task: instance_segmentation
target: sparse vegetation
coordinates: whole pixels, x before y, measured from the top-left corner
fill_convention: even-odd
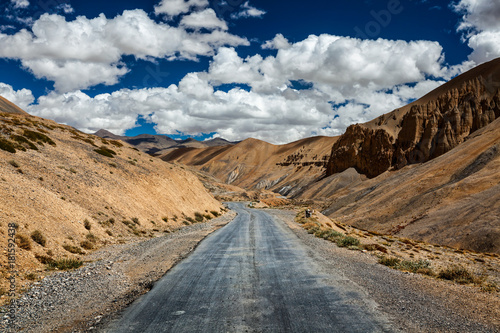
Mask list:
[[[110,236],[113,236],[113,234],[111,230],[107,229],[105,232]]]
[[[415,273],[419,273],[429,275],[433,275],[430,269],[430,262],[423,260],[414,261],[402,260],[398,258],[392,257],[388,257],[382,256],[384,257],[380,257],[379,262],[381,264],[390,267],[394,269]]]
[[[85,253],[80,247],[67,244],[65,244],[61,247],[67,251],[74,254],[83,254]]]
[[[39,132],[32,131],[27,129],[25,129],[23,133],[24,137],[25,137],[34,142],[41,144],[46,143],[53,146],[56,146],[56,143],[50,138],[46,135]]]
[[[457,283],[462,284],[477,283],[478,281],[477,277],[472,273],[462,266],[455,265],[447,268],[443,270],[438,274],[438,278],[453,281]]]
[[[41,245],[41,246],[45,246],[46,244],[46,239],[43,235],[39,230],[36,230],[32,232],[31,235],[32,240]]]
[[[92,242],[88,240],[85,240],[80,242],[80,246],[84,249],[88,250],[92,250],[94,248],[94,244]]]
[[[16,237],[16,241],[19,248],[30,251],[32,248],[30,239],[26,236],[21,234],[18,234],[14,237]]]
[[[34,273],[30,273],[26,274],[25,278],[28,280],[34,281],[37,280],[37,275]]]
[[[109,140],[109,142],[110,144],[115,146],[118,147],[123,147],[123,143],[119,141],[115,140]]]
[[[204,217],[201,213],[197,212],[194,213],[196,222],[202,222],[204,221]]]
[[[16,150],[13,144],[9,141],[5,139],[1,138],[0,139],[0,149],[11,153],[16,153]]]
[[[54,260],[49,256],[42,255],[36,254],[35,253],[35,258],[42,264],[48,264]]]
[[[18,168],[21,166],[14,160],[9,160],[8,163],[12,166],[16,168]]]
[[[38,150],[38,147],[23,136],[16,135],[12,135],[11,138],[11,139],[15,141],[20,145],[22,145],[18,148],[23,147],[24,149],[23,143],[25,146],[26,144],[28,148],[34,150]]]
[[[114,151],[104,146],[101,146],[100,148],[93,150],[96,152],[101,155],[106,156],[104,157],[114,158],[114,157],[117,153]]]
[[[215,217],[221,216],[220,215],[220,213],[216,211],[210,211],[211,214]]]
[[[84,225],[85,229],[89,230],[90,232],[91,228],[91,224],[86,218],[84,221]]]
[[[167,223],[168,223],[168,217],[163,217],[162,220]]]
[[[47,269],[52,270],[56,269],[59,270],[66,270],[75,269],[81,267],[84,263],[80,260],[71,258],[67,259],[68,258],[61,258],[63,259],[53,260],[47,264]]]
[[[131,221],[138,225],[140,225],[139,219],[137,217],[133,217],[132,219],[131,217]]]

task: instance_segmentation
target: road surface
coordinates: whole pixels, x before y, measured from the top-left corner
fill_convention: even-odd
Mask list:
[[[326,275],[322,268],[307,252],[305,247],[290,229],[263,211],[250,209],[239,203],[231,203],[230,208],[238,212],[238,216],[229,224],[206,238],[191,255],[176,266],[156,284],[151,291],[137,300],[106,328],[105,332],[264,332],[391,332],[396,331],[383,314],[378,312],[376,304],[365,295],[360,287],[343,277],[341,273],[330,272]]]

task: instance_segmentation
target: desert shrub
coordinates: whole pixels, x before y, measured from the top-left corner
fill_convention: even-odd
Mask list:
[[[420,270],[425,270],[429,268],[431,263],[425,260],[411,261],[404,260],[396,267],[400,270],[407,271],[415,273]]]
[[[34,142],[41,143],[41,144],[46,143],[50,145],[55,146],[55,142],[46,135],[39,132],[32,131],[27,129],[25,129],[23,133],[23,136]]]
[[[221,214],[219,212],[215,211],[210,211],[210,213],[215,217],[217,217]]]
[[[131,217],[131,221],[138,225],[140,225],[139,219],[137,217],[133,217],[132,219]]]
[[[41,263],[44,264],[48,264],[54,260],[52,258],[48,256],[35,254],[35,258]]]
[[[37,275],[34,273],[28,273],[28,275],[27,273],[25,277],[28,281],[29,280],[33,281],[37,279]]]
[[[41,246],[45,246],[46,244],[46,239],[43,235],[39,230],[36,230],[32,232],[31,235],[32,240],[41,245]]]
[[[381,257],[378,262],[383,265],[393,268],[396,268],[399,264],[401,261],[400,259],[392,257],[387,257],[383,256],[385,257]]]
[[[93,234],[92,233],[88,233],[86,236],[86,239],[89,241],[94,243],[99,241],[98,237],[97,237]]]
[[[113,158],[114,158],[114,155],[116,155],[116,152],[104,146],[101,146],[100,148],[93,150],[96,152],[106,157]]]
[[[196,222],[203,222],[204,218],[202,214],[198,212],[195,212],[195,218]]]
[[[110,166],[116,168],[117,168],[117,164],[115,163],[109,163]]]
[[[61,247],[67,251],[74,254],[84,254],[83,250],[80,247],[66,244],[65,244]]]
[[[185,220],[184,219],[183,224],[188,225],[192,224],[188,221],[186,220]]]
[[[94,248],[94,244],[92,242],[88,240],[85,240],[80,242],[80,246],[84,249],[88,250],[92,250]]]
[[[336,244],[340,247],[345,247],[358,246],[360,245],[360,241],[356,238],[349,236],[344,236],[346,237],[341,237],[337,239]]]
[[[128,163],[134,166],[136,165],[136,162],[134,161],[127,161]]]
[[[91,230],[91,224],[86,218],[84,221],[84,225],[85,229],[90,230]]]
[[[75,269],[80,267],[84,264],[81,260],[69,258],[70,259],[63,258],[62,259],[54,260],[47,264],[47,268],[50,270],[56,269],[60,270],[64,270]]]
[[[126,225],[128,227],[132,229],[137,227],[136,226],[133,222],[127,220],[123,220],[122,223]]]
[[[8,163],[12,166],[16,168],[18,168],[21,166],[14,160],[9,160]]]
[[[365,250],[370,251],[381,251],[379,252],[387,253],[388,251],[385,247],[379,244],[375,243],[376,244],[365,244],[362,246]]]
[[[0,149],[11,153],[16,153],[16,150],[13,144],[9,141],[5,139],[1,138],[0,139]]]
[[[193,218],[189,217],[187,217],[184,219],[191,223],[196,223],[196,222]]]
[[[108,229],[109,230],[104,231],[110,236],[114,236],[113,235],[112,231]]]
[[[168,217],[163,217],[162,220],[167,223],[168,223]]]
[[[31,242],[28,237],[21,234],[17,234],[16,237],[17,244],[19,248],[26,250],[31,250]]]
[[[123,147],[123,143],[119,142],[121,141],[113,140],[109,140],[109,143],[117,147]]]
[[[500,292],[500,288],[496,283],[489,281],[491,282],[487,282],[481,285],[481,291],[488,292]]]
[[[203,217],[208,220],[211,220],[213,218],[212,215],[208,214],[203,214]]]
[[[461,266],[451,266],[441,271],[438,275],[438,278],[449,280],[462,284],[475,283],[477,280],[473,273],[470,272],[465,268]]]
[[[23,136],[16,135],[13,135],[12,134],[11,139],[19,143],[20,144],[24,144],[28,146],[30,150],[31,149],[34,150],[38,150],[38,147],[30,141]]]

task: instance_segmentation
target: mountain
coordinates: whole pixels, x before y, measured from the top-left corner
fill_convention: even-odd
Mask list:
[[[202,148],[235,144],[234,142],[230,142],[221,138],[217,138],[205,141],[199,141],[192,138],[189,138],[185,140],[176,140],[164,135],[156,135],[142,134],[134,137],[120,136],[114,134],[106,130],[102,129],[93,134],[103,138],[108,138],[116,140],[120,140],[126,142],[140,150],[151,155],[157,156],[168,153],[176,149],[183,148]]]
[[[0,110],[0,222],[3,230],[0,234],[0,246],[6,250],[8,239],[8,224],[15,224],[19,245],[17,263],[20,273],[17,287],[22,288],[25,275],[44,268],[41,261],[52,259],[77,257],[73,252],[85,252],[91,248],[125,241],[139,237],[150,237],[155,233],[173,230],[182,226],[186,216],[194,219],[195,213],[208,214],[212,211],[220,213],[222,205],[210,195],[196,176],[179,166],[173,165],[152,157],[121,141],[106,139],[80,132],[71,127],[23,113],[6,113],[2,103]],[[0,274],[7,273],[7,256],[0,256]],[[7,290],[7,280],[0,281],[0,288]]]
[[[252,190],[258,190],[263,189],[275,191],[283,195],[291,195],[295,194],[304,187],[322,176],[332,145],[338,139],[329,137],[315,137],[301,140],[285,145],[274,145],[255,139],[247,139],[234,145],[204,148],[188,148],[178,149],[159,157],[166,161],[174,161],[195,167],[216,177],[226,183]]]
[[[327,176],[352,168],[369,177],[375,177],[388,170],[399,169],[407,165],[425,162],[442,155],[465,141],[472,133],[489,124],[500,116],[500,58],[479,66],[459,76],[406,107],[394,111],[366,124],[358,124],[350,126],[334,145],[327,167]]]
[[[7,113],[25,115],[27,115],[27,113],[23,110],[11,102],[1,96],[0,97],[0,112]]]

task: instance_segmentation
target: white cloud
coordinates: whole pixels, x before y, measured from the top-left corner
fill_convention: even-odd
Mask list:
[[[246,18],[254,17],[259,18],[266,14],[266,12],[262,10],[258,9],[254,7],[249,4],[249,0],[241,6],[241,10],[239,12],[231,14],[231,18],[235,19]]]
[[[155,12],[157,15],[161,14],[165,14],[170,17],[174,17],[189,12],[191,8],[206,8],[209,4],[208,0],[162,0],[159,5],[155,6]]]
[[[12,1],[10,2],[14,4],[14,8],[27,8],[30,4],[28,0],[10,0]]]
[[[18,106],[23,110],[27,110],[28,106],[33,103],[35,99],[31,91],[27,89],[15,90],[10,85],[0,82],[0,95]]]
[[[103,14],[93,19],[80,16],[69,22],[63,16],[44,14],[34,23],[30,31],[24,29],[12,35],[0,34],[0,57],[21,60],[23,66],[27,68],[38,78],[45,78],[55,82],[55,87],[62,92],[83,89],[99,84],[114,84],[129,70],[120,63],[122,55],[132,55],[139,59],[150,60],[154,58],[179,59],[195,59],[199,56],[211,56],[218,47],[225,45],[237,46],[250,44],[247,40],[220,30],[214,30],[209,33],[189,32],[182,27],[174,27],[164,23],[156,23],[142,10],[126,11],[112,19],[107,19]],[[212,22],[204,21],[207,26],[225,28],[222,21],[215,21],[216,17],[212,16]],[[211,11],[202,12],[205,17],[210,19]]]
[[[217,29],[227,30],[228,28],[227,24],[223,21],[218,18],[214,10],[209,8],[202,11],[193,13],[189,15],[184,16],[181,21],[180,25],[188,28],[199,29],[205,28],[210,30]]]
[[[281,34],[277,34],[273,40],[267,41],[262,45],[263,50],[264,49],[287,49],[291,47],[291,46],[288,40]]]
[[[341,37],[324,35],[314,36],[278,51],[276,57],[263,58],[259,55],[242,59],[233,48],[221,47],[213,59],[208,72],[189,73],[176,85],[164,88],[133,90],[125,89],[91,98],[81,92],[62,94],[53,93],[38,100],[38,105],[30,107],[30,112],[92,132],[102,128],[121,134],[135,125],[136,117],[140,115],[157,124],[157,132],[165,134],[175,134],[179,131],[189,135],[214,132],[229,140],[240,140],[253,137],[275,143],[283,143],[314,135],[340,135],[351,123],[368,121],[425,94],[442,83],[428,78],[446,72],[446,68],[442,67],[442,51],[439,45],[430,42],[374,41],[364,41]],[[312,83],[311,87],[301,90],[291,89],[291,82],[301,80]],[[233,84],[237,86],[227,92],[216,89],[220,84]],[[236,87],[245,84],[251,87],[250,91]],[[344,57],[347,49],[351,50],[350,57]]]
[[[462,0],[453,7],[457,12],[463,14],[462,20],[456,30],[464,32],[464,39],[468,41],[468,46],[473,50],[468,59],[478,65],[487,61],[500,57],[500,2],[488,0]]]

